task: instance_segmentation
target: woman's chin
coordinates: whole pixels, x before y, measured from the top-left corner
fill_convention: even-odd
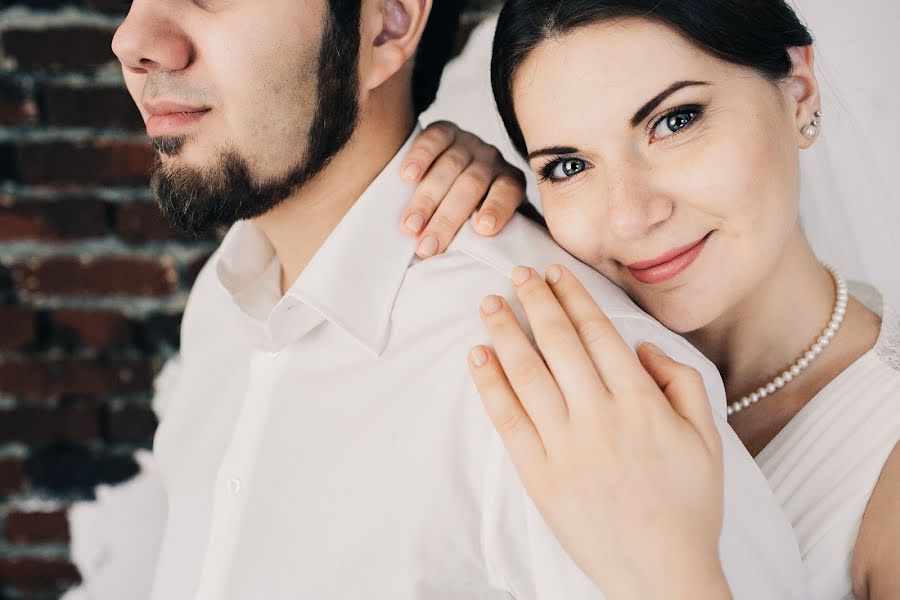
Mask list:
[[[683,335],[696,331],[706,326],[714,320],[716,316],[709,306],[704,306],[696,299],[662,297],[637,302],[644,310],[668,329],[678,334]]]

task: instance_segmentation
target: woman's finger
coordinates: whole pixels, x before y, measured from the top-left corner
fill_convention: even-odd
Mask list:
[[[442,252],[447,248],[459,230],[469,219],[487,192],[494,175],[490,165],[476,158],[468,166],[452,183],[446,195],[440,202],[421,235],[416,253],[423,258]],[[426,177],[432,177],[430,172]],[[426,185],[425,181],[420,185]]]
[[[563,266],[553,265],[547,269],[546,278],[554,294],[571,320],[580,339],[605,385],[615,396],[644,387],[653,383],[634,353],[596,302],[574,275]]]
[[[490,420],[501,438],[515,466],[524,480],[529,480],[541,467],[546,459],[546,453],[543,443],[537,430],[512,388],[495,356],[487,347],[479,346],[472,349],[469,355],[469,366],[472,377]]]
[[[714,420],[702,377],[698,371],[688,366],[673,360],[652,343],[644,342],[638,349],[638,356],[643,366],[664,393],[674,410],[694,428],[705,442],[710,452],[715,454],[720,452],[721,442]]]
[[[518,169],[510,166],[497,176],[491,184],[485,200],[476,217],[475,228],[478,233],[488,236],[496,234],[510,221],[515,214],[517,209],[526,199],[526,187],[524,174]]]
[[[499,296],[488,296],[481,303],[481,314],[494,348],[494,352],[511,386],[539,433],[546,448],[562,435],[568,420],[568,409],[557,385],[543,360],[529,340],[507,302]]]
[[[417,183],[440,155],[453,145],[460,130],[452,123],[444,121],[438,121],[425,128],[414,141],[407,156],[401,165],[401,176],[410,183]]]
[[[591,358],[580,340],[574,325],[545,280],[531,268],[520,266],[514,269],[511,275],[517,296],[525,312],[540,353],[558,385],[570,412],[576,413],[580,410],[595,407],[601,402],[609,399],[608,391],[601,380]]]
[[[456,179],[467,169],[472,162],[473,156],[466,148],[459,146],[453,146],[442,154],[432,166],[416,188],[406,210],[403,222],[408,231],[413,232],[420,221],[411,222],[411,217],[421,217],[421,226],[416,234],[421,234],[422,230],[431,219],[438,206],[447,195]],[[437,253],[437,243],[425,252],[421,251],[423,242],[430,238],[422,237],[418,243],[420,249],[416,252],[423,258]]]

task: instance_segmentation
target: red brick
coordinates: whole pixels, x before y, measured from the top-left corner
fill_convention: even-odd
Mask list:
[[[18,240],[61,241],[104,236],[108,229],[106,205],[98,200],[72,198],[49,201],[43,200],[18,200],[10,196],[0,197],[0,239],[10,241]]]
[[[0,392],[29,399],[39,399],[51,397],[89,396],[93,397],[151,390],[153,377],[152,366],[149,360],[115,359],[94,359],[72,358],[56,359],[32,357],[11,359],[0,357]]]
[[[136,201],[119,205],[116,214],[116,225],[119,236],[126,242],[138,244],[156,240],[187,239],[184,235],[179,234],[163,216],[156,202]]]
[[[25,592],[64,588],[80,581],[80,576],[76,567],[67,560],[59,559],[17,558],[2,558],[0,562],[0,582],[8,586],[14,586]]]
[[[133,339],[133,326],[128,317],[119,312],[107,310],[90,310],[62,309],[50,312],[48,316],[49,341],[53,345],[69,347],[109,348],[129,345]]]
[[[18,493],[24,490],[25,484],[23,466],[19,458],[0,458],[0,494],[4,495]]]
[[[0,443],[19,442],[29,444],[65,441],[70,442],[93,442],[100,439],[99,421],[97,411],[89,408],[77,407],[50,409],[31,407],[21,407],[14,409],[0,412]]]
[[[61,510],[52,512],[34,512],[12,511],[7,514],[4,527],[6,539],[13,544],[33,544],[59,542],[69,542],[69,525],[66,511]]]
[[[36,342],[36,313],[29,308],[13,306],[0,306],[0,349],[19,350],[27,348]]]
[[[96,85],[81,85],[75,86],[58,82],[49,84],[41,91],[42,120],[49,125],[56,126],[119,128],[144,131],[144,123],[136,106],[124,86]]]
[[[37,120],[37,106],[21,82],[8,77],[1,77],[0,82],[0,126],[30,125]]]
[[[43,259],[33,259],[11,265],[10,272],[20,291],[35,296],[95,296],[130,295],[164,297],[177,291],[178,275],[174,264],[169,258],[154,259],[134,257],[103,257],[82,260],[74,257],[55,257]]]
[[[149,180],[149,176],[153,163],[154,151],[148,142],[141,140],[119,139],[104,139],[100,138],[76,142],[19,142],[13,145],[13,172],[11,176],[26,184],[60,184],[145,185]]]
[[[109,433],[111,442],[130,442],[134,443],[147,442],[152,442],[158,423],[155,414],[150,406],[126,406],[111,409],[109,416]]]
[[[116,60],[110,49],[114,30],[109,28],[74,26],[39,29],[9,29],[2,34],[2,41],[6,56],[14,60],[18,68],[30,69],[53,68],[78,69],[99,66]]]

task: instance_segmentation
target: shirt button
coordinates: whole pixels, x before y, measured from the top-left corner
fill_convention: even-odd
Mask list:
[[[238,495],[241,490],[241,480],[233,477],[230,481],[230,489],[234,495]]]

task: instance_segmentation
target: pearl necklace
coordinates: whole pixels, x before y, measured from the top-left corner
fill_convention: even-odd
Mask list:
[[[804,355],[771,382],[759,388],[754,392],[729,405],[726,414],[730,417],[753,405],[778,391],[797,377],[816,359],[829,344],[840,327],[845,315],[848,301],[848,292],[846,282],[833,267],[825,265],[834,279],[837,291],[837,298],[830,322],[814,344],[806,351]]]

